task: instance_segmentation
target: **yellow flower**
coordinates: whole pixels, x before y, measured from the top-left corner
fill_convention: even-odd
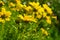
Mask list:
[[[32,8],[33,7],[29,6],[24,5],[23,9],[25,9],[27,11],[32,11]]]
[[[40,7],[38,11],[38,12],[42,11],[40,12],[44,12],[44,8],[42,7]]]
[[[6,9],[4,8],[2,8],[1,13],[2,14],[8,17],[10,17],[11,13],[10,11],[6,11]]]
[[[25,16],[20,15],[17,17],[19,17],[24,21],[30,21],[37,22],[35,18],[30,15],[23,15]]]
[[[50,16],[46,16],[46,22],[50,24],[51,24],[51,20]]]
[[[48,32],[43,28],[41,28],[42,33],[46,35],[47,36],[48,36]]]
[[[11,10],[16,11],[16,8],[10,8]]]
[[[51,9],[52,8],[49,8],[47,4],[43,4],[44,9],[48,11],[47,12],[51,15],[53,13]]]
[[[22,15],[19,15],[17,16],[23,20],[24,19]]]
[[[37,2],[30,2],[28,3],[34,7],[35,6],[39,6],[39,2],[35,3]]]
[[[4,14],[6,11],[6,10],[3,6],[1,10]]]
[[[9,7],[14,7],[15,5],[15,4],[11,2],[9,5]]]
[[[10,18],[5,18],[6,21],[10,21]]]
[[[44,12],[44,8],[42,7],[41,6],[38,10],[38,12],[42,15]]]
[[[46,19],[47,23],[51,24],[51,20],[47,19],[47,21]]]
[[[37,22],[35,18],[30,15],[24,15],[24,20],[26,21],[30,21]]]
[[[42,16],[41,15],[37,15],[37,17],[39,20]]]
[[[43,18],[47,16],[47,13],[45,11],[43,14]]]
[[[0,22],[5,23],[5,21],[10,21],[11,12],[9,11],[5,11],[7,10],[3,7],[0,13]]]
[[[40,6],[39,7],[39,2],[29,2],[30,5],[34,7],[32,8],[36,8],[34,9],[38,10]]]
[[[16,2],[17,3],[21,3],[21,0],[15,0]]]
[[[22,9],[23,7],[23,5],[19,3],[17,3],[16,6],[16,10],[18,11]]]
[[[9,11],[8,10],[5,14],[4,12],[5,16],[10,17],[11,16],[11,12]]]
[[[39,20],[42,16],[40,13],[36,12],[36,16]]]
[[[52,16],[52,18],[57,19],[57,16]]]
[[[46,19],[50,19],[50,16],[46,16]]]

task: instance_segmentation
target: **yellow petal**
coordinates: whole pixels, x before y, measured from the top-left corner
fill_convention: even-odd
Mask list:
[[[10,21],[10,18],[5,18],[6,21]]]

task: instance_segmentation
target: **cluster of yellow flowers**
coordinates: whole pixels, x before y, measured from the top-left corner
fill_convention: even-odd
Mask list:
[[[10,21],[10,17],[11,13],[10,11],[6,11],[6,10],[3,6],[0,13],[0,22],[5,23],[5,21]]]
[[[15,0],[16,2],[17,3],[12,3],[12,2],[8,5],[11,7],[13,7],[12,10],[22,11],[20,10],[25,11],[22,16],[20,13],[18,16],[19,17],[23,20],[26,21],[32,21],[37,23],[38,19],[39,19],[43,18],[42,19],[46,18],[46,22],[50,24],[52,23],[51,18],[53,18],[57,19],[57,17],[53,15],[52,9],[46,4],[40,5],[40,3],[38,2],[29,2],[28,5],[24,4],[21,3],[21,0]]]
[[[54,13],[53,13],[51,8],[46,4],[39,5],[41,4],[38,2],[28,2],[28,6],[27,4],[23,4],[22,5],[21,0],[14,0],[15,2],[15,3],[13,2],[9,2],[9,7],[8,7],[11,11],[12,9],[11,13],[10,11],[7,11],[4,6],[0,8],[1,9],[0,12],[0,21],[1,23],[5,23],[5,21],[10,21],[10,18],[12,10],[13,12],[17,12],[18,14],[19,15],[15,15],[17,16],[16,19],[17,17],[24,21],[33,22],[38,23],[39,21],[39,20],[43,19],[41,20],[45,20],[46,23],[51,24],[52,22],[52,20],[53,18],[57,20],[57,16],[54,16]],[[42,33],[48,36],[50,34],[43,28],[41,28]],[[1,1],[0,2],[0,6],[3,5],[5,4]],[[22,12],[20,13],[19,13],[18,12]]]

